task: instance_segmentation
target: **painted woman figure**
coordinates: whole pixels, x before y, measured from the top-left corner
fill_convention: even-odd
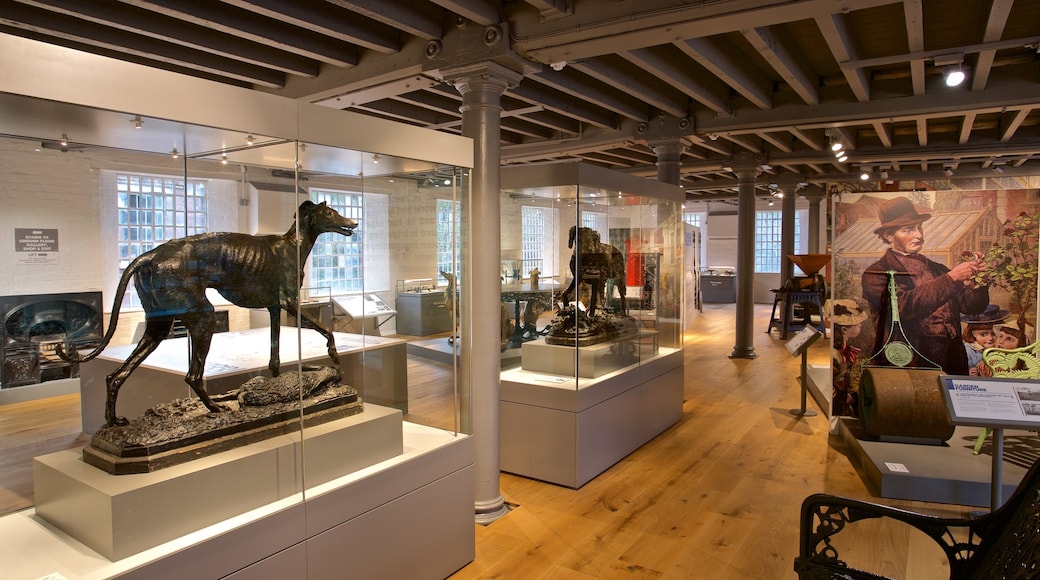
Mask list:
[[[836,299],[827,302],[833,334],[832,363],[832,416],[858,416],[858,381],[853,371],[861,350],[848,342],[859,336],[862,322],[869,316],[853,299]]]

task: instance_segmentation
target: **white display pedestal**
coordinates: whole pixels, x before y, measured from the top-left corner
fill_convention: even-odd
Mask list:
[[[573,488],[580,487],[681,419],[683,400],[683,354],[681,350],[661,349],[661,354],[640,364],[615,371],[595,379],[574,379],[516,369],[503,371],[501,383],[501,470]]]
[[[81,447],[34,458],[33,471],[36,515],[113,561],[122,559],[170,540],[303,491],[305,482],[312,487],[400,454],[403,449],[400,411],[368,404],[362,413],[306,429],[301,444],[299,432],[286,434],[149,473],[114,475],[83,462]]]
[[[110,561],[44,521],[32,508],[0,518],[0,555],[5,580],[34,580],[53,574],[84,580],[108,578],[146,579],[219,578],[251,579],[284,578],[391,578],[442,579],[473,560],[475,537],[473,519],[474,496],[473,440],[469,437],[406,422],[402,425],[403,454],[316,486],[308,482],[305,493],[297,493],[120,560]],[[233,491],[243,482],[233,479],[219,483]],[[369,441],[355,441],[353,445],[366,445]],[[200,489],[196,498],[211,490]]]
[[[334,333],[344,383],[354,386],[365,402],[394,407],[407,413],[407,361],[406,340],[393,338]],[[117,414],[130,418],[139,416],[157,404],[193,395],[184,379],[189,363],[187,337],[163,340],[158,347],[132,374],[120,390],[117,402]],[[260,375],[269,376],[270,328],[258,328],[249,330],[214,334],[202,381],[210,394],[219,394],[239,387],[249,378]],[[109,346],[94,360],[80,365],[81,411],[84,432],[92,434],[105,423],[106,379],[130,354],[136,345]],[[282,371],[295,370],[298,358],[304,363],[331,364],[324,338],[314,330],[301,330],[298,350],[296,327],[282,327],[280,338],[280,359]]]
[[[586,378],[596,378],[637,361],[649,359],[656,354],[658,348],[656,331],[644,329],[629,339],[616,340],[578,348],[573,346],[548,344],[543,338],[523,343],[521,347],[521,366],[523,370],[543,373]]]

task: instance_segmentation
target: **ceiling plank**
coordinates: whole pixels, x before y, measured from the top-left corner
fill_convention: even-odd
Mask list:
[[[223,2],[273,18],[381,53],[387,54],[399,51],[402,45],[399,31],[320,1],[296,0],[289,2],[278,0],[222,0]]]
[[[856,54],[851,42],[844,19],[842,14],[828,14],[815,17],[815,21],[828,45],[833,56],[838,63],[842,63],[856,60]],[[862,102],[870,101],[870,90],[866,74],[863,69],[842,67],[842,71],[856,99]]]
[[[525,79],[519,85],[508,90],[508,94],[530,104],[542,104],[549,110],[565,115],[604,129],[617,129],[619,125],[619,118],[613,113],[590,106],[587,102],[573,98],[535,82],[529,82]]]
[[[511,14],[516,51],[542,63],[572,61],[659,45],[665,42],[733,33],[752,27],[763,27],[816,18],[836,10],[853,11],[891,4],[894,0],[809,0],[791,1],[731,0],[724,2],[677,3],[671,0],[656,2],[642,0],[636,12],[630,2],[590,2],[575,5],[575,14],[548,24],[540,21],[537,14],[529,15],[521,11]]]
[[[119,0],[125,4],[135,6],[224,33],[260,43],[322,62],[342,67],[355,66],[358,62],[358,48],[352,45],[294,27],[287,26],[267,17],[206,0]]]
[[[710,71],[756,106],[762,109],[768,109],[772,108],[771,96],[760,84],[757,76],[731,56],[735,52],[727,50],[716,43],[705,38],[683,40],[675,43],[677,47],[702,66]]]
[[[486,26],[502,22],[500,3],[494,0],[432,0],[432,2],[453,13],[461,16],[482,26]]]
[[[724,135],[723,138],[751,152],[756,153],[762,152],[762,149],[760,145],[752,142],[745,137],[733,135]]]
[[[573,69],[566,68],[560,71],[550,70],[544,70],[527,77],[529,79],[581,100],[614,112],[630,119],[642,121],[649,118],[650,109],[633,96],[628,94],[624,94]]]
[[[1000,40],[1009,17],[1014,0],[993,0],[984,35],[983,42],[992,42]],[[988,82],[996,53],[996,50],[984,50],[978,53],[972,73],[972,91],[984,90]]]
[[[0,0],[0,13],[4,22],[28,31],[107,50],[132,55],[155,62],[162,62],[186,69],[196,69],[210,74],[273,88],[281,87],[285,81],[285,74],[279,71],[233,60],[182,46],[174,45],[144,36],[121,33],[113,29],[68,16],[4,0]]]
[[[640,78],[609,63],[602,59],[594,59],[570,64],[569,66],[618,90],[625,93],[638,95],[644,100],[661,111],[676,117],[684,117],[688,114],[686,99],[673,94],[668,94]]]
[[[287,73],[311,77],[318,76],[318,65],[316,61],[263,44],[215,31],[205,27],[111,0],[93,0],[89,3],[75,0],[18,0],[23,3],[60,14],[75,17],[133,35],[139,35],[223,57],[277,70]],[[113,33],[112,38],[127,36]]]
[[[892,147],[893,144],[891,132],[889,124],[886,123],[880,120],[876,120],[871,123],[883,147]]]
[[[808,68],[800,57],[795,57],[796,51],[768,28],[759,27],[743,31],[744,36],[759,53],[797,94],[801,97],[806,104],[815,105],[819,103],[819,97],[816,80],[807,73]]]
[[[912,53],[925,51],[923,12],[922,0],[903,0],[905,26],[908,43],[908,50]],[[925,68],[926,63],[924,59],[916,58],[910,60],[913,95],[921,95],[925,93]]]
[[[801,129],[796,127],[788,129],[791,133],[794,136],[815,151],[819,151],[823,150],[825,145],[821,139],[814,138]]]
[[[976,118],[976,113],[969,112],[962,117],[961,129],[958,141],[961,144],[965,144],[969,142],[971,134]]]
[[[1012,115],[1011,120],[1007,122],[1001,134],[1000,142],[1009,142],[1015,133],[1026,119],[1030,113],[1032,109],[1022,108]]]
[[[777,149],[784,152],[790,153],[792,150],[790,144],[769,133],[760,131],[753,133],[762,140],[767,142]]]
[[[442,38],[444,33],[442,21],[443,17],[439,10],[428,9],[433,5],[406,0],[325,0],[326,2],[359,15],[414,36],[427,40]]]
[[[725,87],[721,83],[716,87],[709,87],[704,84],[693,79],[688,71],[688,67],[684,67],[674,59],[667,58],[652,49],[639,49],[630,51],[621,52],[620,55],[637,66],[669,84],[713,111],[720,113],[728,111],[728,103],[724,91]]]

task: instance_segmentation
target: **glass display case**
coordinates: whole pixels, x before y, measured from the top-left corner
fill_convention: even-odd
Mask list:
[[[360,552],[354,565],[400,577],[410,576],[376,547],[392,543],[437,546],[447,575],[473,558],[472,442],[461,426],[457,365],[410,360],[404,338],[336,326],[334,301],[363,295],[377,313],[393,312],[393,280],[407,279],[437,263],[437,252],[402,252],[400,244],[437,248],[437,227],[416,228],[442,199],[462,206],[472,145],[468,140],[381,121],[360,130],[351,114],[99,58],[89,69],[103,79],[131,78],[158,94],[191,94],[194,99],[212,98],[203,112],[159,99],[128,110],[118,106],[126,93],[111,86],[111,96],[77,83],[70,65],[57,65],[90,103],[45,98],[53,82],[37,91],[10,85],[38,55],[58,47],[20,50],[22,41],[0,37],[0,59],[12,72],[0,80],[0,177],[0,230],[37,229],[46,234],[47,246],[5,243],[0,295],[19,298],[5,301],[4,368],[33,350],[37,365],[0,387],[0,411],[5,418],[0,514],[0,556],[10,577],[43,577],[58,569],[71,577],[109,577],[132,569],[146,576],[221,577],[249,567],[262,577],[268,557],[309,544],[299,577],[339,559],[342,550],[321,549],[321,542],[338,538]],[[416,159],[414,144],[425,139],[438,159]],[[251,544],[261,536],[263,549],[221,550],[219,546]],[[437,250],[452,263],[462,262],[453,245]],[[467,212],[463,206],[449,226],[460,232]],[[354,134],[382,137],[372,151]],[[409,399],[423,399],[421,413],[409,412]],[[54,393],[51,383],[74,384],[68,392]],[[436,191],[423,188],[433,174],[441,185]]]
[[[579,486],[682,417],[682,324],[684,227],[682,220],[683,189],[580,163],[562,163],[503,168],[503,252],[518,250],[524,261],[538,262],[538,279],[503,282],[502,470],[574,487]],[[576,445],[559,445],[564,439]]]

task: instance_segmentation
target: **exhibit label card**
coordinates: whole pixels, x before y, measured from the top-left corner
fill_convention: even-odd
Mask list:
[[[793,356],[797,356],[801,354],[822,335],[814,326],[805,326],[801,331],[785,343],[786,347]]]
[[[955,424],[970,424],[1001,426],[1040,426],[1040,385],[1038,381],[959,376],[942,376],[940,380],[951,417]]]

